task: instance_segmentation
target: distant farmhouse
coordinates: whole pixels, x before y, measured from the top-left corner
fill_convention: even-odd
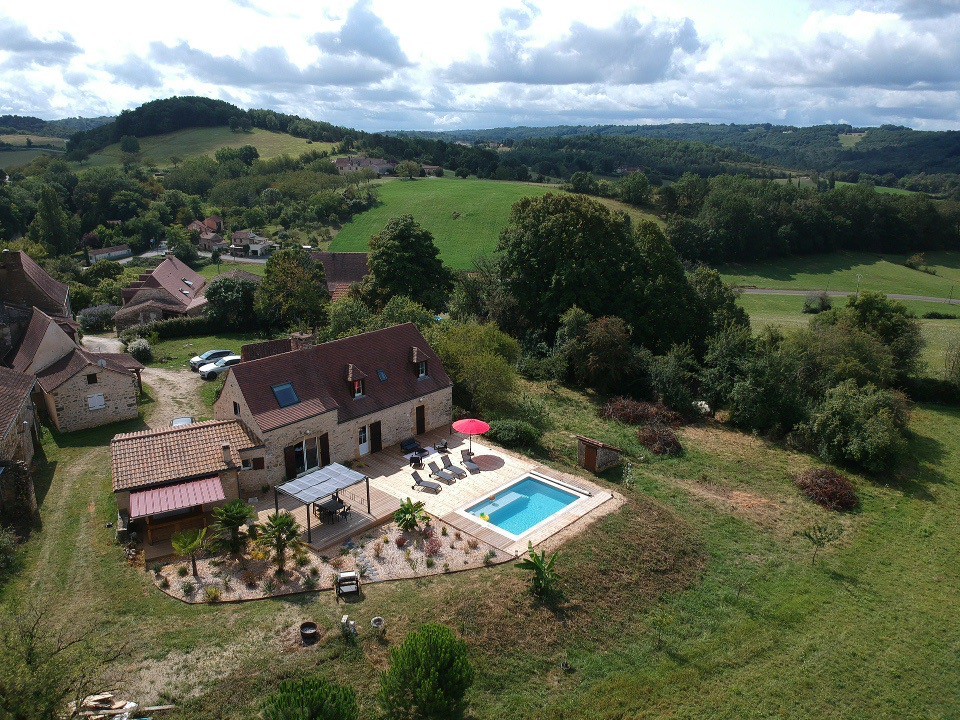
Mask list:
[[[16,376],[26,376],[30,382],[30,403],[42,407],[58,430],[65,432],[93,427],[138,416],[139,372],[143,366],[127,354],[91,353],[80,347],[77,341],[77,325],[71,317],[68,287],[52,278],[25,253],[6,250],[0,256],[0,346],[3,350],[4,362],[16,375],[4,372],[2,384],[11,403],[18,403],[25,380]],[[16,423],[30,422],[36,411],[20,403],[17,410]],[[20,454],[32,456],[32,444],[29,448],[24,437],[17,444]],[[9,447],[6,440],[2,446],[6,453]]]
[[[333,161],[339,173],[356,172],[363,170],[370,170],[379,175],[383,175],[393,173],[397,164],[381,158],[371,158],[363,156],[352,156],[344,158],[338,158]]]
[[[207,284],[205,279],[169,252],[166,258],[151,272],[142,274],[138,280],[122,291],[123,306],[114,316],[114,322],[118,329],[157,320],[198,315],[204,311],[207,301],[204,295]]]
[[[240,230],[232,233],[231,238],[231,244],[229,248],[230,253],[235,256],[248,257],[263,257],[273,250],[274,244],[267,238],[260,236],[251,230]]]
[[[351,286],[362,281],[369,273],[367,253],[347,253],[313,252],[310,257],[322,264],[325,272],[327,287],[331,300],[335,301],[346,296]]]
[[[122,244],[120,245],[98,249],[92,249],[88,251],[89,261],[91,265],[103,260],[118,260],[128,258],[132,256],[132,252],[128,244]]]

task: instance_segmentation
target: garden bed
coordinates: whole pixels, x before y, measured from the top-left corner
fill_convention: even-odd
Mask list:
[[[471,569],[512,560],[512,556],[458,530],[452,526],[434,520],[433,524],[415,531],[403,532],[393,523],[369,530],[321,554],[305,545],[296,553],[289,553],[285,572],[278,577],[275,561],[251,548],[238,558],[227,554],[212,555],[197,560],[198,577],[192,577],[189,560],[180,560],[155,568],[148,568],[158,588],[173,597],[188,603],[238,602],[299,593],[333,589],[335,574],[342,571],[358,570],[364,583],[413,578]]]

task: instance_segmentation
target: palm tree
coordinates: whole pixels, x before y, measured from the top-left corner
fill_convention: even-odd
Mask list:
[[[212,513],[214,518],[213,531],[217,538],[229,548],[230,552],[236,555],[242,551],[246,543],[247,535],[242,529],[245,524],[256,517],[255,508],[241,499],[237,499],[225,505],[213,509]]]
[[[529,557],[520,561],[516,566],[522,569],[531,570],[534,574],[532,580],[532,591],[534,595],[544,600],[549,600],[557,594],[557,587],[558,577],[554,568],[558,552],[547,558],[545,550],[538,553],[534,551],[532,543],[528,543],[528,551]]]
[[[301,544],[299,537],[301,533],[301,528],[292,515],[286,512],[271,514],[261,527],[256,540],[257,544],[274,552],[279,574],[284,572],[287,550],[296,550]]]
[[[196,561],[196,556],[205,546],[207,539],[207,529],[203,528],[184,531],[173,536],[171,542],[174,552],[179,556],[183,558],[189,558],[192,566],[192,573],[194,577],[198,577],[198,573]]]

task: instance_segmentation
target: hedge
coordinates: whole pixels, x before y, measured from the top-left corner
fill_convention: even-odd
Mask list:
[[[118,335],[121,341],[128,343],[137,338],[143,337],[147,338],[155,335],[157,340],[164,340],[199,335],[212,334],[221,328],[206,315],[173,318],[135,325],[124,330]]]

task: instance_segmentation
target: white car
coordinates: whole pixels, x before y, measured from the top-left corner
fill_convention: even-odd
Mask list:
[[[229,355],[235,354],[228,350],[211,350],[190,359],[189,363],[192,371],[198,371],[201,366],[213,363],[220,359]]]
[[[215,362],[204,365],[199,368],[199,374],[205,380],[211,380],[215,379],[220,375],[224,373],[232,366],[237,364],[241,361],[241,357],[237,355],[228,355],[220,359]]]

